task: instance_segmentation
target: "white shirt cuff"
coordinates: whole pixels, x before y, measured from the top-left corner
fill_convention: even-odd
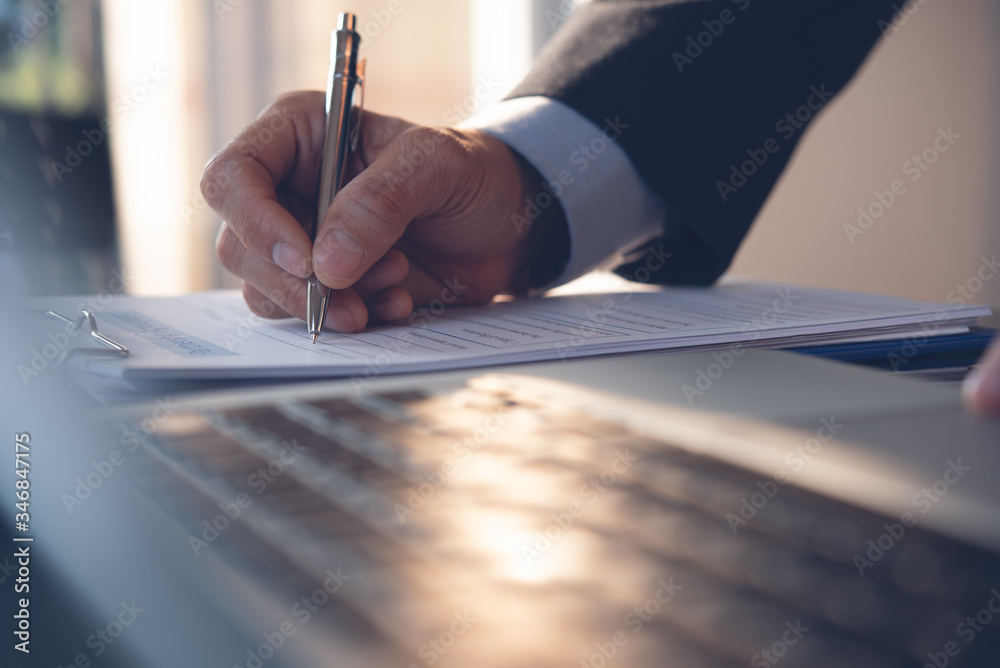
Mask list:
[[[463,122],[460,127],[478,129],[500,139],[532,164],[546,181],[535,204],[541,207],[555,204],[545,193],[557,196],[561,202],[568,222],[571,248],[567,266],[554,284],[566,282],[596,268],[611,268],[623,262],[625,252],[662,233],[666,211],[665,204],[644,182],[617,141],[619,136],[630,131],[627,118],[609,117],[600,128],[565,104],[547,97],[534,96],[504,100]]]

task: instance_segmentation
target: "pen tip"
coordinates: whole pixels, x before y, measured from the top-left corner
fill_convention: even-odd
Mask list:
[[[318,339],[319,333],[312,333],[312,343],[314,344],[316,343]]]

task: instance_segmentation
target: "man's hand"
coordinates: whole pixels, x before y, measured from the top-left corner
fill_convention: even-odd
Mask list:
[[[352,180],[340,191],[322,221],[313,247],[304,228],[313,218],[324,131],[324,95],[319,92],[292,93],[277,100],[208,163],[200,186],[207,201],[225,221],[217,239],[217,253],[224,267],[244,281],[244,297],[252,310],[263,317],[305,317],[305,280],[313,271],[324,284],[335,289],[326,323],[341,332],[361,331],[370,319],[393,320],[406,317],[414,306],[442,298],[449,303],[477,303],[517,289],[528,230],[519,230],[510,217],[523,203],[525,187],[517,157],[501,142],[480,132],[428,128],[366,111],[363,116],[360,144],[348,171]]]
[[[966,380],[963,386],[963,394],[966,406],[977,413],[986,414],[1000,415],[1000,336],[997,336],[980,361],[978,367]]]

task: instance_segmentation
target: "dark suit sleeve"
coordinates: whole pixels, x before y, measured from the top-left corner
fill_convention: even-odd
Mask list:
[[[652,275],[652,283],[709,284],[723,273],[790,157],[807,124],[826,103],[848,83],[893,17],[894,9],[887,0],[721,0],[669,1],[595,0],[574,13],[539,56],[533,69],[510,97],[541,95],[566,103],[601,128],[611,121],[625,126],[618,140],[644,180],[668,205],[663,237],[656,241],[674,256]],[[619,274],[631,276],[638,263],[618,267]]]

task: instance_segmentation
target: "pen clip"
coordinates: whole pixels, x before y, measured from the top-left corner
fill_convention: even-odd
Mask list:
[[[363,114],[365,91],[365,77],[367,58],[359,60],[356,73],[357,85],[361,91],[360,101],[356,104],[352,103],[357,94],[352,95],[351,125],[350,136],[349,138],[351,151],[356,151],[360,136],[362,114]]]

